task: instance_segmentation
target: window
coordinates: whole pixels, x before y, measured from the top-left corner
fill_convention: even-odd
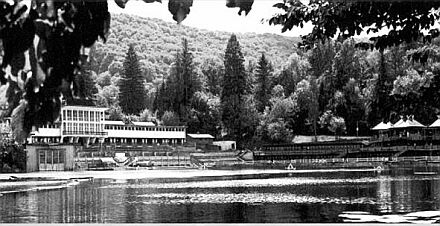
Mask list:
[[[78,124],[77,123],[73,123],[73,132],[76,133],[78,132]]]
[[[72,120],[72,111],[68,110],[67,111],[67,120]]]
[[[83,125],[83,123],[79,123],[79,131],[81,134],[84,130]]]
[[[95,112],[91,111],[90,114],[90,121],[95,121],[95,116],[94,118]]]
[[[41,164],[45,164],[46,160],[46,152],[44,150],[40,150],[39,153],[39,163]]]
[[[52,164],[53,152],[51,151],[46,151],[46,155],[47,153],[46,158],[46,164]]]
[[[84,125],[84,130],[87,134],[89,131],[89,124],[87,123],[85,124]]]
[[[66,120],[66,110],[63,110],[62,120]]]
[[[84,111],[84,121],[89,121],[89,111]]]
[[[83,121],[84,117],[83,116],[83,111],[79,111],[78,113],[79,115],[78,119],[79,117],[79,121]]]
[[[78,119],[78,112],[77,111],[73,111],[73,121],[77,121]]]
[[[59,163],[64,163],[65,155],[65,154],[64,150],[60,150],[58,151],[59,155]]]
[[[53,158],[52,161],[53,159],[53,164],[58,164],[60,162],[59,159],[59,153],[61,152],[57,151],[53,151],[52,154]]]

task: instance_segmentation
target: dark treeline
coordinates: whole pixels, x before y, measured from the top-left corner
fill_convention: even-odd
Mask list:
[[[161,76],[153,75],[140,64],[130,60],[142,61],[142,57],[133,57],[133,49],[137,49],[134,42],[132,50],[125,49],[125,58],[123,63],[116,63],[109,59],[108,71],[98,73],[92,68],[91,77],[97,83],[96,104],[110,108],[110,119],[149,120],[156,119],[164,125],[186,125],[188,133],[210,133],[218,139],[235,139],[242,146],[258,145],[262,142],[290,142],[295,135],[369,135],[371,127],[382,121],[397,121],[401,115],[415,115],[416,119],[425,124],[429,124],[435,120],[439,110],[437,104],[440,97],[440,43],[437,39],[428,45],[415,42],[386,49],[382,51],[361,49],[359,43],[352,39],[319,43],[309,50],[303,50],[292,47],[292,53],[286,58],[273,57],[260,49],[256,60],[248,60],[248,51],[244,51],[239,36],[232,35],[222,44],[223,53],[214,58],[202,57],[198,56],[203,52],[196,40],[188,37],[180,40],[179,48],[174,51],[169,59],[167,72]],[[132,75],[137,88],[130,91],[145,98],[124,98],[124,83],[133,71],[126,65],[141,65],[141,76]],[[99,49],[94,49],[91,56],[100,58]],[[139,89],[140,84],[144,85],[144,90],[133,92]],[[134,51],[134,54],[144,55],[148,53]],[[127,100],[136,106],[128,108]],[[138,109],[135,111],[125,109]]]

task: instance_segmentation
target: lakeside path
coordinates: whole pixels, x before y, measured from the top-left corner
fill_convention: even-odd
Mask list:
[[[369,168],[367,169],[328,169],[306,170],[276,170],[272,169],[264,170],[257,169],[235,170],[210,170],[188,169],[159,169],[149,170],[145,169],[135,170],[125,170],[103,171],[50,171],[26,173],[14,173],[0,174],[0,180],[7,180],[11,177],[26,178],[43,178],[62,179],[66,180],[72,178],[83,178],[90,177],[97,178],[120,179],[144,179],[167,178],[182,178],[205,177],[233,176],[246,175],[271,174],[284,174],[289,173],[296,174],[320,172],[371,172],[377,170]]]

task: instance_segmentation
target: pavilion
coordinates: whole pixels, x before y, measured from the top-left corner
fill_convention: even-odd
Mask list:
[[[386,123],[382,122],[381,122],[375,126],[371,129],[378,132],[378,136],[379,140],[383,141],[384,139],[388,138],[388,133],[387,133],[392,126],[391,122]]]
[[[440,140],[440,115],[437,115],[438,119],[430,125],[428,127],[428,132],[433,140]]]
[[[411,115],[406,117],[406,121],[402,115],[400,119],[400,120],[393,125],[390,129],[392,130],[392,135],[399,138],[406,138],[412,140],[420,140],[424,137],[422,137],[424,130],[425,126],[416,120],[415,120],[413,115]]]

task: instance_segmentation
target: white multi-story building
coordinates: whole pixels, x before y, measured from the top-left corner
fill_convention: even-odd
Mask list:
[[[30,143],[49,143],[80,144],[87,145],[103,143],[110,144],[184,144],[186,137],[186,128],[183,126],[157,126],[151,122],[135,122],[109,121],[105,119],[105,114],[106,108],[83,106],[63,106],[59,119],[51,125],[47,125],[37,129],[31,134]]]

